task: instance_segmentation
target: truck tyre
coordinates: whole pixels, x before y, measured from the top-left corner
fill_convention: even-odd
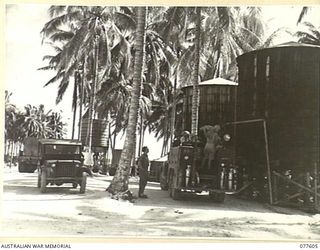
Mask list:
[[[180,199],[180,193],[181,193],[180,189],[174,188],[173,180],[174,174],[172,170],[169,174],[169,185],[168,183],[169,188],[167,189],[169,189],[169,193],[170,197],[174,200],[176,200]]]
[[[30,173],[34,173],[37,168],[37,166],[31,165],[28,166],[28,171],[26,172]]]
[[[80,192],[81,194],[85,193],[87,180],[87,175],[84,171],[82,174],[82,178],[80,186]]]
[[[112,167],[109,169],[109,176],[114,176],[116,172],[116,168]]]
[[[225,198],[225,193],[223,192],[210,191],[209,193],[209,197],[213,202],[222,203],[224,202]]]
[[[160,177],[160,186],[161,190],[168,190],[169,188],[168,184],[166,179],[162,177],[161,179]]]
[[[40,172],[38,172],[37,183],[37,187],[40,188],[41,186],[41,176]]]
[[[168,179],[168,184],[169,196],[172,197],[173,182],[173,175],[171,171],[169,171],[168,176],[169,174]]]
[[[41,171],[41,176],[40,185],[40,189],[41,193],[45,193],[46,191],[47,180],[46,171]]]
[[[18,163],[18,170],[21,174],[22,173],[26,172],[25,168],[25,164],[23,163]]]
[[[181,199],[181,190],[176,188],[172,188],[171,191],[171,196],[173,200],[177,200]]]

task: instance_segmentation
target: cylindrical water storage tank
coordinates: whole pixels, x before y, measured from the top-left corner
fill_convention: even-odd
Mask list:
[[[320,47],[296,43],[287,43],[274,47],[250,52],[242,55],[237,58],[239,70],[239,84],[237,92],[237,121],[261,118],[266,120],[268,132],[270,158],[272,167],[278,169],[290,169],[298,172],[314,168],[314,164],[319,164],[319,94],[320,72]],[[265,160],[264,142],[262,122],[236,126],[237,152],[249,161],[249,165],[264,164]]]
[[[216,78],[214,79],[202,82],[199,84],[200,94],[200,102],[199,115],[198,126],[199,128],[205,125],[211,125],[222,124],[229,121],[234,121],[235,101],[235,96],[237,83],[227,80],[220,78]],[[191,131],[191,127],[193,86],[191,85],[182,88],[183,94],[183,100],[182,123],[182,130],[186,130]]]
[[[108,133],[108,124],[107,120],[99,119],[93,119],[92,132],[92,147],[107,147]],[[86,144],[86,139],[88,134],[89,120],[88,118],[84,118],[82,121],[81,132],[81,141],[85,146]]]

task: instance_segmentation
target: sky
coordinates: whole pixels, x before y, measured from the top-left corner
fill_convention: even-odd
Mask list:
[[[71,134],[72,117],[71,106],[72,88],[68,89],[63,99],[59,105],[55,104],[57,89],[57,84],[50,85],[44,88],[44,84],[54,76],[54,72],[44,71],[40,71],[37,69],[46,65],[41,58],[52,53],[52,49],[46,44],[42,44],[40,32],[44,25],[49,19],[47,12],[49,5],[41,4],[17,4],[13,5],[6,5],[5,23],[5,89],[13,93],[10,101],[22,109],[27,103],[36,106],[41,104],[45,105],[46,110],[62,111],[64,120],[68,125],[68,131],[67,138],[70,138]],[[268,24],[272,29],[267,30],[269,33],[279,27],[285,26],[295,28],[301,6],[269,6],[263,8],[264,17]],[[161,144],[151,135],[147,135],[145,140],[147,145],[151,148],[149,155],[151,160],[160,157]],[[320,26],[319,6],[313,8],[308,14],[306,20],[311,21],[316,27]],[[282,37],[278,42],[287,42],[288,37]],[[118,148],[122,147],[123,139],[118,142]]]

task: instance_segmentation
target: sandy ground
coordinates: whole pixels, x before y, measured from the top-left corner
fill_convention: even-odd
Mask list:
[[[97,236],[111,237],[115,236],[138,237],[183,237],[188,240],[192,237],[208,237],[212,239],[226,239],[283,240],[320,240],[320,214],[309,214],[296,210],[271,206],[251,201],[245,201],[228,195],[223,204],[214,203],[209,200],[207,195],[186,195],[184,201],[175,201],[170,198],[167,192],[161,190],[158,183],[149,182],[146,191],[149,199],[137,199],[134,203],[113,200],[105,190],[113,177],[98,175],[88,178],[87,190],[86,194],[79,194],[79,188],[75,189],[66,184],[60,187],[51,186],[46,194],[41,194],[36,185],[37,174],[18,173],[16,167],[11,169],[5,167],[3,175],[2,215],[0,238],[11,236],[17,237],[68,236],[88,237]],[[130,190],[136,195],[138,186],[138,178],[131,178]]]

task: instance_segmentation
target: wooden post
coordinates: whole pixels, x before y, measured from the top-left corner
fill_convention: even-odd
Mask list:
[[[269,155],[268,140],[267,133],[266,122],[267,121],[263,120],[264,133],[265,145],[266,155],[267,167],[268,181],[269,193],[270,203],[272,206],[273,202],[272,186],[271,179],[271,175],[270,162]]]
[[[315,194],[315,209],[317,210],[319,209],[318,196],[318,165],[316,161],[315,163],[315,176],[314,180]]]
[[[276,176],[274,176],[272,182],[273,180],[273,190],[274,194],[273,198],[274,204],[277,202],[279,197],[278,196],[278,177]]]

